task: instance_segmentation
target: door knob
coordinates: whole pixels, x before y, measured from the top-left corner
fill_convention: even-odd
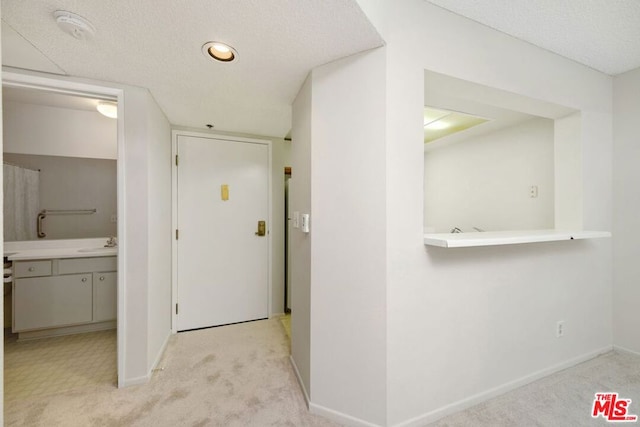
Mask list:
[[[266,222],[262,220],[260,221],[258,221],[258,228],[256,232],[255,231],[255,235],[260,236],[265,236],[266,234]]]

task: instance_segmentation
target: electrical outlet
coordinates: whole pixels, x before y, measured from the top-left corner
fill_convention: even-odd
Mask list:
[[[530,187],[530,197],[533,198],[537,198],[538,196],[538,186],[534,185]]]
[[[564,336],[564,323],[566,323],[562,320],[556,323],[556,338],[560,338]]]

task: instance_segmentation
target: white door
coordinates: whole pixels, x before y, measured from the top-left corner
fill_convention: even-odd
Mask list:
[[[269,246],[268,223],[264,235],[259,235],[259,221],[267,221],[269,217],[269,145],[265,143],[242,142],[200,137],[177,135],[178,164],[177,169],[178,231],[177,250],[178,304],[177,327],[179,331],[259,319],[268,317],[269,278]]]

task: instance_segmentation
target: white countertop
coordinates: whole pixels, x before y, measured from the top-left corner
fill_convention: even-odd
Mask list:
[[[117,247],[113,247],[111,248],[63,248],[51,249],[29,250],[25,250],[12,253],[5,253],[5,256],[8,256],[8,260],[15,261],[45,259],[74,258],[100,257],[111,256],[117,256]]]
[[[424,234],[424,245],[435,246],[446,248],[487,246],[530,243],[572,240],[589,239],[596,238],[611,237],[611,233],[604,231],[568,230],[517,230],[513,231],[468,232],[460,233],[436,233]]]
[[[47,240],[38,241],[8,242],[4,242],[4,255],[11,261],[65,258],[82,258],[112,256],[117,256],[118,252],[118,247],[105,248],[107,238],[93,238],[91,239]]]

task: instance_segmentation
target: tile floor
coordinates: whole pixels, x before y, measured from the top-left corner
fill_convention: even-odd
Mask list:
[[[86,388],[95,385],[113,384],[115,386],[117,382],[117,350],[116,330],[110,330],[27,341],[17,342],[17,334],[11,334],[9,330],[5,330],[4,377],[4,394],[5,404],[9,404],[13,401],[35,397],[54,395],[79,388]]]
[[[282,316],[281,315],[280,319],[286,334],[289,339],[291,339],[291,316],[290,314],[286,314]]]

